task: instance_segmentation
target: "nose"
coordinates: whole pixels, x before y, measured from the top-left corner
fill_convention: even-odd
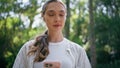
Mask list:
[[[55,22],[59,22],[60,20],[60,16],[56,15],[55,18]]]

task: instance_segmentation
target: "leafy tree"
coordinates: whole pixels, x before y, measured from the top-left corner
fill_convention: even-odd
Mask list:
[[[0,13],[0,54],[1,52],[0,59],[0,66],[4,68],[12,68],[12,65],[19,50],[24,43],[33,37],[38,33],[38,34],[44,31],[41,30],[44,30],[42,26],[39,28],[34,28],[33,30],[32,25],[34,20],[34,16],[38,13],[36,11],[40,5],[37,4],[37,0],[30,0],[29,2],[25,3],[21,1],[17,0],[0,0],[0,10],[1,8]],[[21,19],[21,15],[27,16],[30,21],[30,24],[27,28],[26,25],[24,23]],[[41,0],[40,4],[42,2]]]
[[[114,61],[114,62],[118,60],[120,60],[120,50],[119,52],[120,48],[119,46],[120,38],[120,33],[119,35],[120,31],[119,32],[120,28],[120,21],[119,23],[120,15],[120,8],[119,10],[120,6],[119,8],[120,4],[120,0],[96,0],[95,3],[96,3],[95,6],[96,4],[95,10],[96,8],[95,15],[95,27],[96,39],[97,51],[98,55],[102,55],[100,54],[104,53],[102,54],[107,56],[100,57],[102,56],[98,56],[98,61],[99,65],[101,63],[109,63]],[[105,59],[106,57],[106,60],[102,61],[99,60]]]

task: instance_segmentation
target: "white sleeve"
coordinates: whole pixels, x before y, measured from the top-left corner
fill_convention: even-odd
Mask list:
[[[89,61],[86,53],[84,49],[82,48],[81,48],[78,53],[79,53],[79,55],[76,68],[91,68],[91,65]]]
[[[23,47],[22,47],[17,55],[13,65],[13,68],[27,68],[27,57],[26,59],[27,55],[26,52],[26,48],[24,44]]]

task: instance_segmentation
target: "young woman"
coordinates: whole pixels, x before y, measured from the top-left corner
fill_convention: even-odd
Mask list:
[[[63,36],[62,30],[64,27],[66,19],[67,11],[65,6],[61,1],[57,0],[48,0],[43,6],[42,11],[42,15],[43,19],[45,22],[48,28],[48,30],[42,35],[38,37],[34,40],[29,41],[23,45],[23,46],[20,50],[18,54],[14,63],[13,68],[91,68],[91,66],[89,62],[88,58],[84,49],[79,45],[67,39]]]

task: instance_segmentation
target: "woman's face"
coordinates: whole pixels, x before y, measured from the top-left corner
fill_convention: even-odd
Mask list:
[[[66,17],[66,11],[65,7],[61,4],[57,2],[53,2],[48,4],[44,15],[43,16],[45,22],[47,26],[49,31],[62,31],[63,28],[65,23]]]

